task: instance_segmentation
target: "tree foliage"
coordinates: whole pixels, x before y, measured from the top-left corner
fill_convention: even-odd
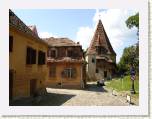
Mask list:
[[[135,26],[135,27],[139,29],[139,13],[134,14],[136,15],[131,16],[126,20],[126,24],[129,29]]]
[[[128,74],[129,74],[131,64],[132,66],[133,64],[137,73],[140,71],[138,71],[139,69],[139,57],[137,53],[138,47],[136,46],[131,46],[126,48],[125,48],[123,52],[123,54],[117,66],[118,68],[118,72],[121,74],[125,74],[123,73]]]
[[[126,24],[129,29],[130,29],[134,27],[138,28],[137,29],[137,34],[139,37],[139,13],[134,14],[136,15],[131,16],[126,20]]]
[[[132,65],[134,65],[136,72],[139,73],[139,44],[138,41],[136,45],[133,45],[124,49],[123,54],[118,64],[117,63],[118,73],[122,74],[126,73],[124,74],[129,74],[131,64]],[[138,31],[137,31],[137,35],[139,36],[138,32],[139,32],[139,13],[134,14],[136,15],[131,16],[126,20],[126,24],[129,29],[134,28],[132,27],[136,27]]]

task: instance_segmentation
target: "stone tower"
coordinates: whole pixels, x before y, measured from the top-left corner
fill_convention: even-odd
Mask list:
[[[111,79],[114,74],[116,65],[116,54],[111,45],[108,37],[106,33],[103,25],[100,19],[99,21],[93,37],[91,41],[91,43],[87,51],[86,55],[86,59],[88,63],[87,68],[87,72],[89,79],[93,80],[106,79]]]

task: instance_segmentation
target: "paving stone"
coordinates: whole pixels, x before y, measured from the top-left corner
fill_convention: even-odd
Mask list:
[[[119,95],[116,96],[112,95],[112,90],[108,89],[104,87],[97,87],[96,83],[88,83],[88,85],[86,89],[79,90],[69,89],[60,89],[50,88],[46,88],[47,92],[47,94],[43,95],[40,97],[38,99],[42,99],[37,101],[37,99],[37,98],[28,100],[29,99],[19,100],[17,101],[13,104],[11,105],[25,105],[30,106],[28,105],[39,106],[127,106],[130,104],[126,102],[126,97]]]

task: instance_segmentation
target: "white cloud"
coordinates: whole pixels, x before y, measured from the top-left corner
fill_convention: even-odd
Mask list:
[[[93,29],[89,27],[80,27],[78,30],[77,34],[75,35],[77,35],[76,40],[77,41],[79,41],[81,45],[82,45],[84,49],[88,49],[86,48],[88,47],[90,43],[90,39],[92,39],[93,33]]]
[[[53,33],[45,32],[40,32],[39,35],[40,38],[46,38],[53,37],[57,38],[58,36],[51,34]]]
[[[94,22],[98,22],[99,16],[100,14],[101,18],[101,19],[107,34],[108,34],[109,39],[114,49],[117,49],[119,47],[123,46],[123,45],[125,42],[127,38],[128,37],[132,36],[136,36],[136,31],[135,27],[134,29],[128,29],[126,26],[125,22],[128,17],[135,14],[137,12],[135,11],[131,11],[115,9],[111,9],[109,10],[101,11],[100,13],[98,10],[94,16],[93,20]]]
[[[137,30],[136,28],[130,29],[127,28],[125,22],[128,17],[135,14],[137,12],[135,11],[126,10],[112,9],[99,11],[97,8],[95,15],[94,13],[94,17],[92,19],[93,26],[92,28],[87,26],[82,26],[78,29],[77,34],[76,42],[77,41],[79,41],[85,50],[88,46],[89,48],[89,45],[93,36],[96,26],[100,18],[103,24],[107,34],[111,43],[111,44],[118,55],[117,60],[118,62],[120,58],[120,55],[121,53],[122,55],[122,51],[120,52],[119,49],[121,46],[121,50],[124,45],[126,41],[130,39],[131,40],[136,38],[136,34]],[[119,51],[120,54],[119,55],[118,52]]]

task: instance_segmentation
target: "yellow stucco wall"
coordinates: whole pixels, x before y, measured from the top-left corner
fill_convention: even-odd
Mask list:
[[[82,74],[83,76],[82,71],[82,64],[80,63],[71,63],[73,64],[67,63],[54,63],[56,66],[56,77],[50,77],[48,72],[48,79],[46,81],[46,85],[49,87],[61,87],[57,84],[59,83],[62,83],[62,88],[81,88],[81,84]],[[76,70],[76,77],[71,79],[69,78],[64,78],[61,76],[61,72],[66,68],[75,68]],[[48,67],[50,67],[53,65],[50,63],[49,62]]]
[[[9,69],[13,69],[14,70],[14,74],[13,79],[14,77],[13,84],[13,97],[25,97],[30,96],[30,80],[33,79],[37,79],[37,88],[40,88],[44,86],[46,78],[47,78],[47,65],[38,65],[38,53],[37,51],[36,60],[36,64],[31,65],[27,65],[26,62],[26,56],[27,46],[29,46],[35,49],[36,49],[36,51],[40,50],[46,53],[47,56],[47,45],[36,41],[38,39],[33,39],[32,37],[28,36],[27,37],[24,33],[16,31],[14,28],[10,28],[9,33],[12,37],[13,35],[13,51],[9,53]]]

